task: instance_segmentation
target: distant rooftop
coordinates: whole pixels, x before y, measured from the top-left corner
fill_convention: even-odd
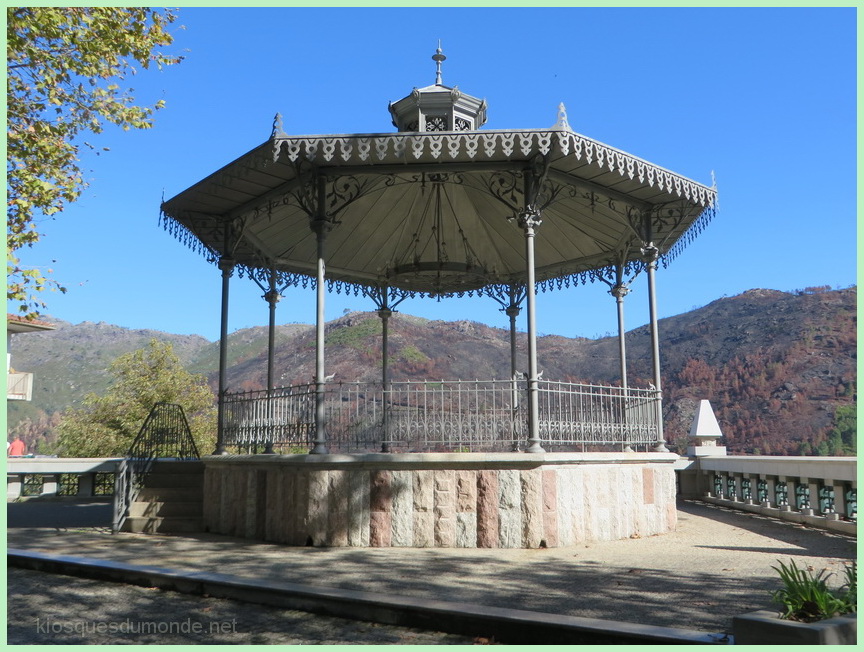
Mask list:
[[[28,318],[10,313],[7,313],[7,333],[19,333],[52,330],[56,330],[56,326],[48,322],[40,320]]]

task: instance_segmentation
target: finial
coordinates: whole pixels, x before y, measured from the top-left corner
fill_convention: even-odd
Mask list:
[[[442,40],[438,39],[438,47],[435,54],[431,57],[436,63],[437,68],[436,71],[436,80],[435,85],[442,86],[441,62],[446,61],[446,56],[442,52],[441,45],[441,41]]]
[[[271,138],[284,137],[288,134],[284,133],[282,118],[282,114],[277,112],[274,117],[273,125],[271,133]]]
[[[558,120],[556,124],[552,129],[560,129],[570,131],[572,131],[567,118],[566,108],[563,102],[558,105]]]

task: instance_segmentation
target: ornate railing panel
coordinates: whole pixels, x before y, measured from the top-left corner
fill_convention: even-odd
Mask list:
[[[509,451],[524,446],[527,435],[526,381],[485,381],[393,382],[385,391],[380,383],[327,383],[325,390],[326,440],[332,452],[388,450],[394,452],[451,451]],[[542,381],[538,384],[540,433],[541,441],[553,449],[578,446],[621,447],[629,445],[655,445],[658,439],[659,398],[656,391]],[[315,386],[313,384],[224,395],[225,418],[224,443],[250,452],[269,445],[281,450],[310,446],[315,432]]]
[[[238,393],[226,393],[223,398],[223,408],[225,412],[224,436],[226,444],[248,448],[270,444],[285,446],[308,446],[315,432],[315,384],[307,384],[268,390],[253,391]]]
[[[513,450],[523,438],[525,421],[520,404],[520,390],[513,381],[461,381],[415,382],[392,383],[388,405],[386,442],[389,448],[417,451],[459,451],[463,452],[505,450]]]
[[[655,390],[589,385],[540,380],[539,385],[539,436],[544,446],[572,445],[641,445],[656,444],[658,440],[659,399]]]

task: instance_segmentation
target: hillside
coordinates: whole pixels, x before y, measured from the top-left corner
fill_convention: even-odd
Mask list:
[[[835,453],[840,441],[831,433],[838,407],[853,405],[856,393],[856,288],[830,291],[821,288],[792,293],[758,289],[715,301],[691,312],[661,320],[660,325],[667,439],[682,446],[699,399],[710,398],[724,431],[729,452],[770,454]],[[73,325],[48,318],[59,327],[56,331],[16,337],[12,344],[13,366],[37,374],[32,405],[11,405],[8,422],[32,439],[49,438],[62,410],[77,403],[88,392],[102,392],[109,381],[104,370],[117,355],[145,346],[151,337],[170,340],[188,369],[207,375],[214,388],[219,346],[198,336],[184,336],[91,323]],[[431,321],[396,312],[391,321],[390,355],[393,380],[503,378],[509,376],[509,332],[470,321]],[[619,382],[617,338],[588,339],[551,336],[538,339],[538,361],[546,379],[613,384]],[[326,324],[327,373],[335,373],[335,380],[377,380],[380,375],[381,326],[375,312],[354,312]],[[263,388],[266,382],[267,327],[257,327],[234,332],[229,339],[229,388],[234,391]],[[290,323],[277,328],[277,384],[308,382],[314,377],[314,328]],[[645,325],[626,333],[630,384],[643,387],[651,376],[650,333]],[[526,339],[520,334],[517,367],[527,369]]]

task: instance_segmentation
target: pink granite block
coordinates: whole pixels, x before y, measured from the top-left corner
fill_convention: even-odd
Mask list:
[[[532,469],[520,471],[521,493],[522,535],[522,546],[526,548],[537,548],[541,544],[543,523],[542,516],[543,508],[541,483],[541,473],[539,469]]]
[[[558,516],[556,511],[545,511],[543,514],[543,541],[546,547],[551,548],[559,546],[558,527]]]
[[[370,481],[370,508],[372,512],[392,512],[392,477],[390,472],[385,470],[380,470],[371,472]]]
[[[654,489],[654,470],[650,468],[643,468],[642,473],[642,479],[643,501],[644,504],[654,504],[655,500]]]
[[[499,532],[498,505],[499,501],[498,476],[497,472],[492,470],[485,470],[477,472],[477,546],[483,548],[498,548]]]
[[[391,513],[382,511],[372,511],[370,514],[370,546],[375,547],[390,547],[392,540],[392,528]]]

